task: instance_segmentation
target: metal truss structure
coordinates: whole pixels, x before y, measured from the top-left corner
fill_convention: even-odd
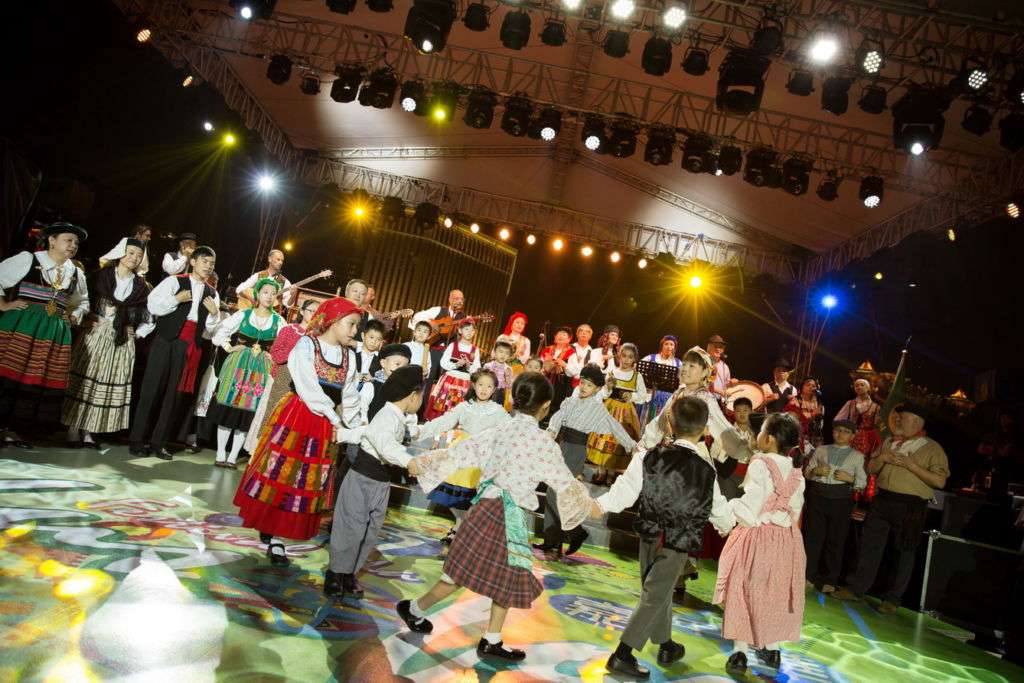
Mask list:
[[[450,45],[441,53],[422,55],[401,35],[276,11],[269,21],[251,21],[239,32],[236,19],[221,8],[197,10],[183,0],[117,0],[119,4],[140,6],[163,39],[191,52],[198,50],[266,58],[274,54],[287,54],[302,67],[329,78],[338,63],[378,64],[386,60],[400,78],[484,86],[501,95],[524,94],[538,104],[556,106],[578,115],[583,113],[624,114],[644,125],[663,125],[690,132],[703,132],[750,147],[767,146],[785,154],[804,154],[815,160],[818,170],[836,170],[842,178],[857,178],[870,172],[884,176],[888,187],[926,197],[942,194],[945,190],[965,186],[977,193],[988,194],[1000,186],[999,179],[989,172],[995,157],[960,150],[934,149],[924,158],[914,159],[912,173],[907,167],[907,154],[894,148],[888,134],[794,114],[763,109],[744,117],[717,110],[714,97],[679,91],[663,85],[588,72],[583,76],[577,68],[557,66],[513,56]],[[567,107],[565,93],[582,90],[577,107]]]

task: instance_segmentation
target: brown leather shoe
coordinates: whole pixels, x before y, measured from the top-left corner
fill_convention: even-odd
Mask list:
[[[832,597],[840,600],[849,601],[859,601],[863,597],[855,593],[845,586],[832,593]]]
[[[896,614],[899,608],[899,606],[893,603],[886,601],[882,601],[876,610],[882,614],[891,615]]]

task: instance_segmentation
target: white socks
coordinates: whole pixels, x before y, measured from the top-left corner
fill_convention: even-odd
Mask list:
[[[488,643],[493,644],[498,644],[502,642],[501,632],[497,633],[486,633],[482,636]]]
[[[734,641],[733,652],[746,652],[748,648],[748,643],[741,641]]]
[[[227,462],[232,465],[236,463],[237,458],[246,438],[247,432],[238,431],[236,430],[233,437],[232,444],[229,457]]]
[[[216,462],[226,462],[228,457],[226,452],[228,439],[230,438],[232,429],[220,426],[219,426],[217,428],[217,447]]]
[[[410,614],[419,619],[425,618],[425,613],[421,609],[418,604],[418,600],[411,600],[409,608]]]
[[[82,430],[82,439],[84,443],[94,443],[94,440],[92,436],[88,431]]]

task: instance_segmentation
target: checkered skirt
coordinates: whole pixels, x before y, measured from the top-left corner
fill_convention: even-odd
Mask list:
[[[471,509],[455,536],[443,569],[455,584],[492,599],[499,606],[510,608],[528,609],[544,589],[531,572],[525,568],[509,566],[508,561],[503,505],[500,498],[489,498],[480,501]]]

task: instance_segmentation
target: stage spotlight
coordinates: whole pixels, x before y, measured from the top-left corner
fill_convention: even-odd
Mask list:
[[[390,68],[385,67],[374,70],[369,76],[366,83],[359,89],[358,100],[361,105],[381,109],[387,109],[392,107],[398,87],[398,77]],[[335,93],[332,86],[332,99]]]
[[[393,0],[367,0],[367,5],[370,10],[374,12],[383,13],[390,12],[393,8]]]
[[[698,275],[693,275],[688,278],[688,283],[691,288],[696,289],[700,288],[703,284],[702,278]]]
[[[214,125],[209,121],[205,121],[202,125],[203,129],[207,132],[212,132],[214,129]]]
[[[687,137],[682,146],[682,168],[692,173],[700,173],[713,172],[716,167],[716,161],[714,153],[714,141],[709,135],[698,133]]]
[[[886,109],[886,105],[887,92],[884,87],[876,85],[870,85],[863,88],[861,96],[858,101],[858,105],[863,112],[874,114],[880,114]]]
[[[252,7],[246,4],[241,7],[239,11],[239,14],[242,19],[249,20],[253,17],[253,12]]]
[[[813,74],[808,71],[800,69],[796,69],[791,71],[787,80],[786,87],[787,91],[794,95],[803,96],[808,96],[814,91],[813,82]]]
[[[824,201],[835,201],[838,197],[838,193],[840,181],[835,171],[830,171],[823,176],[816,190],[817,196]]]
[[[562,0],[562,4],[564,8],[570,11],[574,11],[578,9],[582,3],[582,0]]]
[[[480,225],[476,222],[472,222],[470,226],[469,227],[470,231],[474,234],[478,234],[480,231]]]
[[[223,136],[222,141],[224,145],[230,147],[236,145],[237,139],[235,135],[231,133],[227,133]]]
[[[430,116],[435,122],[442,123],[450,121],[454,115],[458,99],[458,93],[455,86],[443,85],[435,85],[430,100]]]
[[[1016,152],[1024,148],[1024,114],[1015,111],[1009,113],[999,122],[1000,140],[1000,145],[1012,152]]]
[[[884,278],[884,274],[883,273],[879,271],[874,274],[874,278],[876,281],[880,281]]]
[[[918,154],[938,146],[942,137],[945,123],[943,113],[951,102],[945,93],[935,89],[911,88],[892,106],[894,146]],[[913,152],[916,143],[920,146],[918,152]]]
[[[329,10],[332,12],[344,15],[350,14],[356,8],[356,0],[327,0],[326,4]]]
[[[756,53],[765,56],[778,53],[782,50],[784,37],[783,26],[774,15],[766,14],[763,18],[758,28],[753,35],[750,47]]]
[[[264,19],[268,19],[271,15],[277,0],[230,0],[228,5],[236,10],[238,14],[242,19],[249,20],[253,18]]]
[[[321,83],[319,77],[313,74],[305,74],[300,81],[300,91],[304,94],[312,96],[319,94],[321,87]]]
[[[1006,204],[1005,208],[1007,215],[1011,218],[1016,219],[1020,217],[1021,213],[1020,203],[1019,205],[1017,201],[1011,201]]]
[[[615,58],[622,58],[629,52],[629,34],[625,31],[614,29],[608,31],[603,42],[603,50],[606,55]]]
[[[257,180],[257,186],[260,191],[264,193],[269,193],[274,191],[277,185],[277,181],[275,177],[269,174],[265,173],[259,176]]]
[[[612,16],[620,20],[629,19],[635,8],[634,0],[614,0],[610,8]]]
[[[742,149],[733,145],[724,145],[720,148],[717,163],[717,170],[721,171],[724,175],[731,176],[738,172],[742,165]]]
[[[875,208],[881,203],[884,192],[884,180],[879,176],[872,175],[862,179],[859,192],[859,197],[867,208]]]
[[[370,95],[366,93],[367,102],[363,101],[366,87],[363,94],[359,92],[365,72],[361,66],[351,66],[339,64],[335,68],[336,80],[332,83],[330,94],[332,100],[339,103],[348,103],[354,101],[359,94],[360,104],[367,106]],[[393,101],[394,90],[391,90],[391,98]],[[397,88],[397,79],[394,79],[394,84]]]
[[[145,43],[149,41],[152,35],[151,29],[147,28],[140,28],[136,34],[136,38],[137,42],[141,43]]]
[[[967,131],[977,136],[983,136],[991,130],[993,118],[991,111],[977,103],[967,109],[962,120],[962,127]]]
[[[537,118],[531,122],[528,134],[531,138],[543,140],[549,142],[555,139],[561,129],[562,113],[556,109],[549,107],[542,110]]]
[[[282,245],[283,250],[287,252],[291,252],[293,250],[294,246],[293,242],[289,240],[285,241]]]
[[[716,105],[719,109],[743,116],[748,115],[760,107],[765,85],[764,76],[770,64],[770,60],[747,49],[734,48],[728,52],[719,70],[719,79],[717,84]]]
[[[469,126],[476,129],[487,129],[492,125],[497,98],[496,94],[484,87],[478,86],[468,95],[466,109],[463,120]]]
[[[290,78],[293,64],[292,60],[287,56],[282,54],[278,54],[271,57],[267,70],[267,78],[276,85],[281,85],[287,82]]]
[[[837,305],[838,301],[837,297],[831,294],[825,294],[821,299],[821,305],[826,309],[832,309]]]
[[[546,45],[557,47],[564,45],[566,41],[566,27],[564,22],[554,19],[548,19],[540,34],[541,42]]]
[[[843,77],[834,76],[824,80],[822,88],[821,105],[823,110],[836,115],[844,114],[848,110],[849,100],[849,90],[853,83],[852,79]]]
[[[509,49],[519,50],[527,45],[531,28],[531,20],[530,16],[527,12],[520,10],[513,12],[509,12],[505,17],[500,28],[499,37],[502,45]]]
[[[857,60],[858,68],[865,74],[876,74],[880,71],[884,64],[884,58],[882,53],[879,49],[873,48],[862,48],[858,51]]]
[[[489,9],[481,2],[475,2],[467,6],[463,21],[464,25],[470,30],[480,32],[487,30],[489,27]]]
[[[645,161],[653,165],[667,165],[671,163],[674,149],[676,144],[676,137],[673,129],[665,127],[652,127],[648,132],[644,155]]]
[[[617,251],[613,251],[609,254],[609,258],[612,263],[618,263],[621,259],[621,254]]]
[[[360,220],[366,217],[368,213],[368,210],[365,205],[361,204],[354,204],[350,209],[353,219]]]
[[[640,258],[637,263],[638,268],[640,269],[644,269],[646,268],[648,264],[648,260],[645,258]]]
[[[676,4],[668,6],[664,11],[662,15],[662,21],[665,26],[670,29],[675,30],[679,29],[685,21],[687,17],[686,10],[684,6]]]
[[[422,228],[431,228],[436,227],[440,214],[440,210],[437,205],[427,202],[421,202],[415,207],[414,214],[414,220],[416,224]]]
[[[584,258],[589,257],[593,254],[593,248],[588,245],[586,245],[581,248],[581,254]]]
[[[405,213],[405,205],[402,199],[396,196],[385,196],[381,201],[379,213],[383,218],[396,219],[404,217]]]
[[[415,113],[422,116],[426,114],[426,93],[423,83],[416,81],[407,81],[402,85],[401,90],[400,100],[403,110]]]
[[[532,245],[536,243],[536,239],[535,235],[531,234],[527,234],[526,240],[527,244]]]
[[[443,220],[442,224],[443,224],[445,228],[452,228],[454,224],[454,223],[451,217],[446,216]]]
[[[953,79],[950,84],[951,89],[959,92],[978,91],[986,84],[989,78],[989,73],[986,65],[976,58],[966,58],[959,73]]]
[[[1024,67],[1018,65],[1012,77],[1008,80],[1005,92],[1006,99],[1013,105],[1018,106],[1024,104]]]
[[[949,228],[946,233],[948,241],[952,242],[956,241],[957,236],[956,232],[954,228]]]
[[[772,168],[776,162],[777,156],[773,150],[766,148],[756,148],[748,151],[743,177],[744,181],[757,187],[764,187],[770,183],[772,172]]]
[[[195,83],[195,78],[191,75],[186,75],[182,82],[182,87],[187,88],[191,86]]]
[[[581,140],[587,149],[593,151],[601,151],[602,146],[606,143],[605,121],[599,116],[595,115],[588,115],[585,120],[581,133]]]
[[[503,227],[499,230],[498,235],[501,240],[506,241],[510,239],[511,233],[508,228]]]
[[[810,173],[813,168],[813,163],[807,159],[796,157],[791,157],[784,162],[782,166],[783,188],[785,191],[795,196],[799,196],[805,194],[809,187],[809,177]]]
[[[556,251],[561,251],[564,247],[564,241],[560,238],[555,238],[552,243],[552,248]]]
[[[527,134],[533,110],[533,103],[523,96],[512,96],[507,99],[501,121],[501,128],[507,133],[516,137],[521,137]]]
[[[440,51],[445,47],[455,16],[455,4],[450,0],[413,0],[413,7],[409,10],[404,29],[404,35],[411,40],[414,46],[422,53],[430,53]]]
[[[709,54],[706,49],[695,47],[690,47],[685,54],[681,65],[684,72],[690,75],[697,76],[701,76],[706,73],[709,67]]]
[[[612,122],[609,140],[609,150],[614,157],[619,158],[625,158],[631,156],[635,153],[637,142],[638,126],[632,120],[619,118]]]
[[[642,67],[646,73],[656,76],[661,76],[665,74],[670,70],[672,63],[672,49],[671,42],[667,39],[652,35],[646,43],[642,55],[641,61]]]
[[[839,41],[837,36],[830,30],[820,30],[812,38],[808,52],[810,59],[815,62],[821,64],[825,64],[831,62],[835,57],[839,49]]]

